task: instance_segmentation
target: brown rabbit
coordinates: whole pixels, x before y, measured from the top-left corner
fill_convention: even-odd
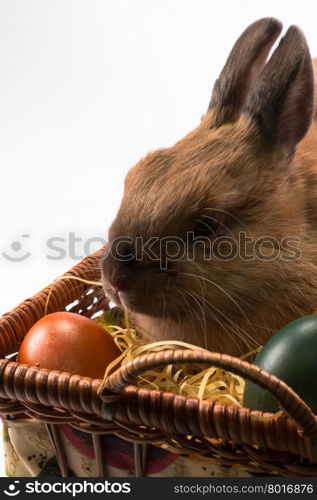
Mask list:
[[[236,42],[214,87],[208,110],[195,130],[171,147],[147,154],[127,175],[124,195],[118,214],[109,231],[109,245],[101,265],[105,293],[115,302],[130,311],[134,321],[145,338],[153,340],[178,339],[202,346],[212,350],[238,355],[261,344],[277,330],[295,318],[312,312],[317,306],[317,135],[314,120],[314,83],[312,62],[304,36],[296,26],[290,27],[270,59],[266,62],[270,49],[282,30],[280,22],[272,18],[264,18],[250,25]]]

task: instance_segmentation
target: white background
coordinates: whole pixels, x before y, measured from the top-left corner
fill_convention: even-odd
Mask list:
[[[184,0],[0,0],[0,214],[1,226],[0,249],[0,314],[6,312],[62,274],[76,262],[69,254],[69,233],[74,232],[81,241],[76,244],[77,261],[83,252],[83,246],[87,238],[103,238],[120,202],[124,177],[128,169],[149,150],[170,145],[196,126],[207,107],[213,84],[236,38],[249,23],[263,16],[276,16],[288,27],[291,23],[299,25],[305,33],[313,55],[317,55],[317,34],[315,1],[303,1]],[[54,237],[65,238],[60,245],[67,255],[59,260],[47,259],[58,254],[47,248],[47,239]],[[30,257],[21,262],[11,262],[2,253],[14,258],[30,253]],[[10,248],[13,242],[24,243],[20,251]],[[96,242],[90,246],[91,252],[99,246]]]

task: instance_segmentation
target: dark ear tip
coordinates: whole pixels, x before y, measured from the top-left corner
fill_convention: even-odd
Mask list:
[[[287,33],[295,34],[295,32],[298,36],[298,34],[302,36],[304,36],[302,31],[301,28],[300,28],[296,25],[292,25],[288,28]]]
[[[265,17],[260,19],[259,19],[252,24],[251,26],[252,26],[256,27],[257,25],[263,29],[264,28],[268,31],[272,31],[272,35],[274,33],[279,34],[282,30],[283,26],[281,22],[277,19],[272,17]]]
[[[307,47],[307,44],[305,36],[303,32],[299,27],[295,25],[291,25],[288,29],[284,37],[285,42],[291,43],[297,47],[303,46]]]
[[[298,63],[298,64],[302,64],[303,58],[306,60],[311,58],[309,48],[304,34],[300,28],[295,25],[291,25],[284,36],[281,40],[280,44],[284,46],[286,51],[284,57],[286,57],[286,53],[288,59]]]

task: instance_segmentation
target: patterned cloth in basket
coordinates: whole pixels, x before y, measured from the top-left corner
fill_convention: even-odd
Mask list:
[[[60,476],[54,453],[45,425],[34,419],[19,418],[21,419],[3,419],[4,447],[6,472],[7,476],[20,477],[53,476]],[[223,477],[249,477],[250,475],[245,470],[217,465],[201,457],[193,456],[181,456],[170,452],[156,446],[149,445],[146,475],[154,477],[208,477],[212,476]],[[77,430],[68,425],[61,425],[60,427],[71,475],[78,477],[97,477],[97,472],[94,457],[94,451],[91,434]],[[134,459],[133,444],[113,435],[104,435],[103,440],[104,460],[107,477],[134,477]]]

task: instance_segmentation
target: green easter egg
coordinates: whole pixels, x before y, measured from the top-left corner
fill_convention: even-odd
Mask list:
[[[264,346],[254,362],[256,366],[276,376],[282,380],[294,390],[310,407],[317,414],[317,392],[316,388],[317,378],[317,315],[311,315],[296,320],[287,325],[277,332]],[[279,410],[278,404],[274,397],[267,391],[252,383],[247,380],[244,392],[243,405],[249,409],[275,413]]]

